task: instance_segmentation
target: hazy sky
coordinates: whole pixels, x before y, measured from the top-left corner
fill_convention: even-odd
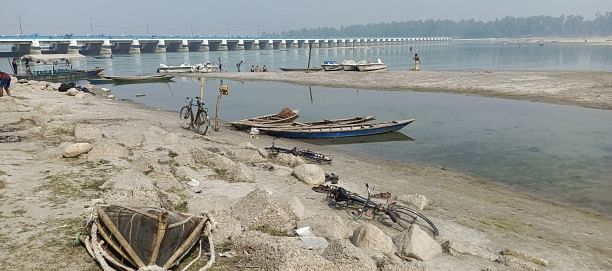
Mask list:
[[[410,20],[415,19],[466,19],[489,20],[506,16],[559,15],[581,15],[591,20],[597,12],[604,13],[612,10],[612,0],[422,0],[418,1],[406,0],[301,0],[297,1],[261,0],[219,0],[215,1],[193,0],[158,1],[102,0],[95,1],[71,0],[48,1],[50,0],[11,1],[5,0],[1,7],[3,17],[0,22],[0,34],[19,34],[18,14],[21,18],[24,33],[59,34],[69,33],[90,34],[90,18],[93,23],[93,32],[116,35],[123,34],[147,34],[147,24],[150,35],[190,35],[192,27],[194,35],[219,36],[231,35],[256,36],[259,26],[260,32],[277,32],[305,27],[334,26]]]

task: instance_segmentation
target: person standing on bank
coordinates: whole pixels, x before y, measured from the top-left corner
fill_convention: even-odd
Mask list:
[[[222,60],[220,56],[218,58],[219,68],[220,73],[222,70]]]
[[[414,64],[414,70],[416,71],[420,71],[420,56],[419,58],[418,54],[415,54],[414,58],[413,56]]]
[[[6,91],[7,95],[10,96],[11,96],[9,89],[11,80],[11,76],[8,74],[0,71],[0,97],[4,96],[3,95],[3,92]]]
[[[240,62],[236,64],[237,70],[238,72],[242,71],[240,69],[242,63],[243,63],[242,59]]]
[[[15,76],[17,76],[18,67],[16,62],[16,58],[13,58],[11,63],[12,65],[13,71]]]

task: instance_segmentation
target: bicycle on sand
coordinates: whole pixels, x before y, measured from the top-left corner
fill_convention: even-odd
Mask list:
[[[185,129],[192,129],[199,134],[204,135],[207,133],[210,122],[210,119],[206,108],[204,103],[200,97],[195,97],[196,101],[195,105],[197,108],[194,115],[193,109],[194,105],[193,98],[187,97],[186,100],[187,104],[180,109],[179,114],[180,119],[179,120],[180,126]]]

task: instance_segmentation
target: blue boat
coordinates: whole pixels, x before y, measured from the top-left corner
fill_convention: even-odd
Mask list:
[[[324,125],[312,127],[299,127],[265,128],[259,128],[259,130],[266,134],[274,136],[289,138],[308,138],[312,139],[319,138],[336,138],[347,137],[364,136],[388,133],[400,130],[407,125],[415,121],[413,118],[409,120],[403,120],[378,123],[364,123],[340,125]]]

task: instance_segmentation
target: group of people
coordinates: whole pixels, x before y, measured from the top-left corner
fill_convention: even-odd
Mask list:
[[[267,72],[269,71],[267,66],[265,64],[262,69],[261,67],[260,69],[259,65],[252,65],[250,69],[250,72]],[[240,61],[240,62],[236,64],[237,71],[240,72],[241,72],[241,65],[243,64],[243,60]]]

